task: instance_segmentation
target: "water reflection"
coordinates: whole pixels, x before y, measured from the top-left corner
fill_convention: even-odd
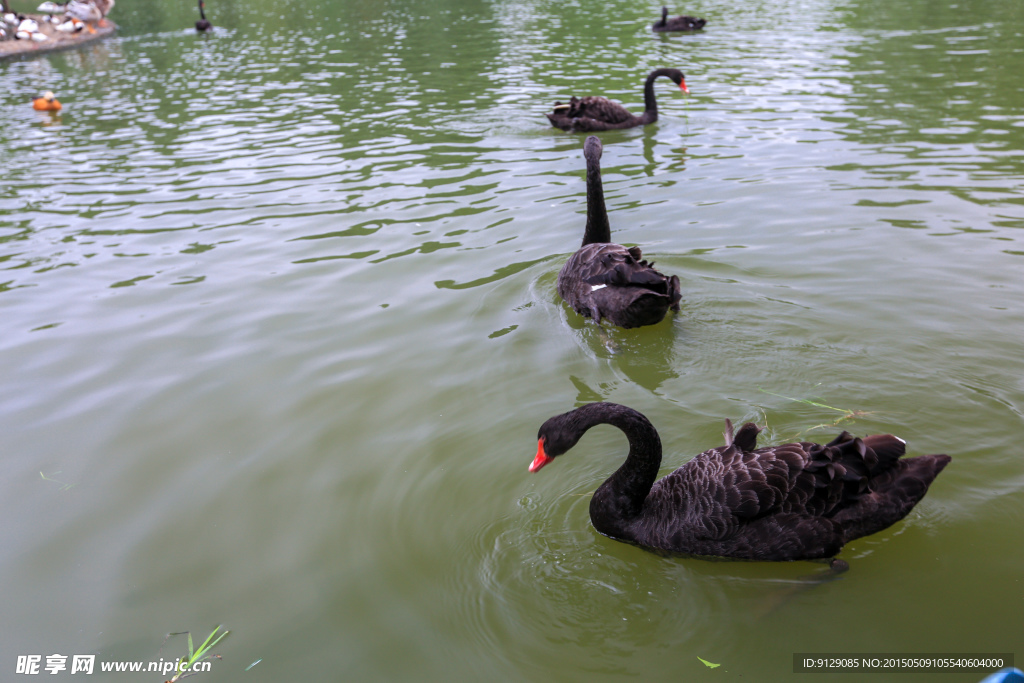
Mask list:
[[[875,156],[860,163],[832,167],[837,171],[859,170],[882,181],[900,181],[900,187],[934,195],[923,201],[937,202],[943,194],[1004,211],[1021,201],[1020,181],[1024,174],[1017,160],[1007,153],[1024,118],[1020,111],[1024,104],[1013,72],[999,56],[1016,51],[1017,33],[994,19],[1002,15],[997,3],[968,2],[936,9],[923,17],[914,6],[891,7],[883,3],[865,2],[841,13],[844,24],[864,30],[868,39],[849,48],[849,109],[843,116],[824,119],[839,124],[838,132],[856,144],[875,148]],[[1012,228],[1024,228],[1024,217],[984,214],[986,224]],[[912,225],[921,221],[903,217],[886,219],[894,225]],[[938,230],[966,230],[971,226],[933,224]],[[885,30],[885,26],[921,26],[914,30]],[[870,26],[864,23],[867,16],[873,17]]]

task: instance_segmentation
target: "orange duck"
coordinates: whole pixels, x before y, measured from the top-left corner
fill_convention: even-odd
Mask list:
[[[62,107],[61,103],[57,100],[52,92],[48,91],[43,94],[43,95],[33,98],[32,102],[34,110],[43,111],[59,111]]]

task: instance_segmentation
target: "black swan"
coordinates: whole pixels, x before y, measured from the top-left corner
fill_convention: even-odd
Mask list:
[[[903,459],[905,442],[891,434],[854,438],[845,431],[826,445],[804,442],[756,448],[759,427],[748,422],[734,434],[727,419],[724,446],[706,451],[655,483],[661,461],[661,445],[658,433],[642,413],[613,403],[592,403],[547,420],[539,430],[538,452],[529,469],[533,473],[573,447],[587,430],[598,424],[610,424],[624,431],[631,447],[624,464],[594,493],[590,506],[591,521],[598,532],[618,540],[675,553],[768,561],[787,561],[834,557],[848,541],[880,531],[905,517],[926,493],[930,484],[951,459],[948,455],[928,455]]]
[[[667,277],[653,268],[653,264],[643,260],[640,247],[626,247],[611,242],[610,228],[604,200],[599,161],[602,153],[602,144],[596,136],[590,136],[585,140],[584,153],[587,165],[587,219],[582,247],[572,255],[560,270],[557,281],[558,294],[578,313],[591,318],[598,323],[605,319],[618,326],[629,328],[659,323],[669,310],[678,311],[681,295],[678,276]]]
[[[663,6],[661,20],[656,22],[652,25],[652,31],[657,32],[694,31],[702,29],[706,23],[705,19],[685,15],[668,19],[668,8]]]
[[[210,21],[209,22],[205,16],[204,9],[204,0],[198,0],[199,12],[201,16],[201,19],[196,21],[195,26],[196,31],[201,33],[211,31],[213,27]]]
[[[655,122],[658,118],[658,114],[654,91],[654,82],[658,77],[665,76],[677,84],[684,93],[689,93],[682,72],[676,69],[662,68],[651,72],[647,77],[644,88],[645,112],[640,116],[635,116],[621,105],[613,102],[602,96],[572,97],[569,104],[556,102],[553,112],[546,115],[554,127],[573,132],[597,131],[630,128]]]

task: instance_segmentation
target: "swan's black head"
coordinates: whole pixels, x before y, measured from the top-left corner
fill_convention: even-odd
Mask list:
[[[536,456],[529,468],[529,472],[535,472],[549,463],[556,457],[565,453],[577,444],[582,435],[583,431],[570,428],[570,417],[575,411],[570,412],[549,418],[541,427],[538,432],[538,448]]]
[[[680,70],[668,68],[666,69],[659,69],[657,74],[669,77],[676,85],[678,85],[683,92],[689,94],[689,91],[686,85],[684,74]]]

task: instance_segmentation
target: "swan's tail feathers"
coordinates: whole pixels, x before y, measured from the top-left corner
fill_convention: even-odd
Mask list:
[[[606,285],[616,287],[639,287],[666,296],[671,296],[673,281],[678,290],[678,280],[675,276],[668,278],[652,268],[645,267],[637,269],[634,264],[622,263],[616,263],[612,268],[586,279],[587,283],[593,286]]]
[[[661,294],[668,294],[668,281],[663,275],[652,269],[636,270],[622,267],[622,273],[623,277],[628,279],[628,284],[642,287]]]
[[[567,131],[571,130],[573,124],[571,112],[574,103],[563,103],[557,100],[551,113],[545,114],[553,126]]]
[[[841,510],[832,519],[842,524],[844,542],[876,533],[903,519],[926,494],[930,485],[951,460],[950,455],[936,454],[898,460],[894,466],[869,481],[870,491],[861,496],[854,504]]]
[[[670,301],[670,306],[671,310],[678,313],[680,309],[679,303],[681,300],[681,288],[678,276],[672,275],[668,284],[668,293]]]
[[[573,124],[573,120],[567,116],[564,109],[556,109],[554,113],[545,113],[546,116],[554,127],[568,131],[572,129]]]
[[[889,434],[868,436],[863,439],[864,446],[874,452],[876,462],[871,470],[875,471],[884,471],[906,453],[906,443],[898,437]]]
[[[744,452],[751,452],[757,448],[757,437],[761,430],[756,424],[749,422],[743,425],[735,434],[733,441],[735,446]]]
[[[758,426],[753,423],[746,423],[736,432],[731,421],[727,417],[725,421],[726,427],[724,434],[726,447],[735,445],[739,449],[744,452],[749,452],[756,449],[756,439],[761,430]]]

